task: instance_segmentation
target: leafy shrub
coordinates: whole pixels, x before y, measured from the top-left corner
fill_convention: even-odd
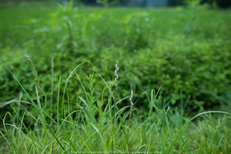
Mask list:
[[[50,98],[50,92],[54,91],[54,99],[58,95],[57,86],[60,78],[66,79],[75,66],[84,61],[89,62],[88,64],[84,65],[76,72],[80,77],[84,77],[84,74],[91,74],[91,71],[100,73],[111,86],[114,86],[114,64],[118,59],[120,68],[119,72],[120,77],[118,83],[119,91],[118,100],[131,94],[129,90],[133,89],[135,98],[135,106],[142,110],[146,111],[148,107],[148,98],[145,93],[152,89],[158,89],[162,86],[160,95],[173,106],[177,106],[180,101],[189,99],[188,104],[188,111],[215,107],[221,103],[227,103],[227,94],[230,94],[230,82],[231,74],[230,65],[231,50],[229,45],[231,32],[230,26],[229,14],[223,12],[200,9],[198,10],[168,10],[161,12],[149,10],[143,11],[139,10],[107,9],[102,10],[96,9],[86,10],[64,6],[53,13],[50,20],[44,25],[40,25],[38,21],[35,21],[30,24],[27,23],[26,30],[30,35],[23,39],[28,40],[20,44],[20,48],[15,47],[17,44],[12,49],[8,46],[1,49],[1,60],[5,62],[16,75],[32,96],[36,96],[33,92],[36,81],[33,75],[33,69],[29,62],[24,56],[24,54],[30,55],[38,72],[40,80],[40,86],[43,92],[48,92],[45,97]],[[0,88],[0,102],[4,102],[9,100],[18,96],[21,90],[13,81],[13,77],[1,66]],[[68,91],[70,95],[70,104],[73,105],[79,100],[76,99],[84,93],[76,77],[72,77],[68,86]],[[96,78],[96,83],[98,88],[95,92],[99,98],[105,85]],[[161,22],[161,18],[158,18],[158,13],[167,16],[176,13],[175,18]],[[54,71],[53,78],[51,75],[51,58],[54,58]],[[83,85],[89,81],[82,79]],[[55,89],[50,89],[53,81]],[[15,59],[10,58],[13,51]],[[52,104],[52,100],[48,100],[48,104]],[[128,100],[121,103],[128,104]],[[60,87],[64,85],[63,79]],[[60,96],[64,90],[61,88]],[[3,108],[0,110],[7,110],[9,109]],[[5,112],[1,112],[2,116]]]

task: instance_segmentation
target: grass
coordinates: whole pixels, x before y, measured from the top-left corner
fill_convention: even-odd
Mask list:
[[[0,34],[1,32],[0,41],[1,45],[4,45],[6,42],[5,38],[13,36],[14,34],[15,40],[19,41],[25,33],[22,33],[18,32],[18,28],[23,25],[25,29],[25,23],[29,23],[34,21],[31,19],[37,20],[41,23],[39,24],[45,24],[45,22],[49,17],[51,13],[55,11],[58,8],[54,6],[46,6],[42,5],[37,7],[35,7],[32,5],[27,5],[13,4],[11,5],[3,3],[0,3],[0,16],[1,20],[0,25]]]
[[[114,8],[110,9],[92,8],[79,8],[74,11],[78,16],[71,16],[62,20],[57,20],[61,29],[69,26],[69,34],[87,35],[83,40],[84,44],[76,49],[88,52],[85,56],[75,56],[70,53],[64,55],[71,48],[54,48],[59,38],[55,36],[57,26],[53,19],[46,20],[53,9],[42,6],[35,10],[27,7],[24,11],[11,5],[9,9],[0,9],[0,16],[2,24],[0,28],[5,34],[1,39],[2,49],[1,65],[0,70],[5,72],[0,78],[9,84],[5,88],[4,98],[9,95],[15,99],[0,105],[5,114],[1,116],[0,125],[0,153],[201,153],[221,153],[228,154],[231,149],[231,136],[230,111],[210,110],[203,110],[198,113],[188,114],[192,109],[187,105],[190,99],[183,97],[183,93],[179,94],[179,98],[173,105],[171,100],[165,99],[163,89],[171,91],[170,87],[154,85],[150,80],[154,80],[154,77],[161,78],[161,72],[153,73],[152,67],[156,70],[166,67],[166,59],[171,57],[168,51],[172,49],[178,57],[173,58],[174,63],[183,54],[183,58],[179,63],[184,60],[185,55],[190,53],[199,50],[192,56],[198,56],[211,61],[210,57],[203,57],[204,48],[213,49],[210,43],[217,43],[221,50],[229,56],[228,40],[229,28],[225,25],[214,24],[208,25],[203,23],[216,20],[220,23],[229,23],[228,19],[229,13],[219,11],[215,13],[211,11],[201,13],[201,18],[197,15],[201,12],[179,9],[162,9]],[[134,16],[147,17],[156,24],[150,24],[150,33],[156,36],[150,38],[152,44],[146,49],[136,49],[128,52],[122,41],[120,48],[116,47],[116,43],[110,46],[101,46],[101,35],[94,35],[94,33],[105,34],[102,29],[92,30],[92,25],[101,27],[103,23],[114,20],[122,21],[120,16],[126,16],[132,22],[127,29],[135,33],[131,38],[136,37],[137,23],[141,19]],[[115,88],[114,77],[114,67],[117,57],[119,60],[118,83],[118,89]],[[122,30],[106,24],[105,27],[111,38]],[[40,75],[34,77],[42,79],[41,85],[47,82],[49,86],[39,87],[38,82],[34,83],[33,78],[34,71],[38,71]],[[12,27],[22,23],[30,28],[23,31],[13,31]],[[99,38],[99,51],[91,48],[94,44],[90,37]],[[52,76],[48,75],[50,56],[54,56],[56,61],[52,61]],[[51,31],[43,36],[45,32],[40,29],[47,22]],[[61,49],[65,51],[59,60],[58,53],[49,51]],[[29,17],[39,19],[34,28],[30,27],[33,20],[29,20]],[[33,66],[23,57],[25,53],[30,56],[33,61]],[[78,19],[85,19],[88,26],[81,25],[75,29],[74,25],[83,24]],[[133,105],[128,103],[132,89],[134,92]],[[69,10],[64,7],[59,10],[66,17]],[[193,66],[197,63],[205,65],[204,59],[192,62]],[[182,79],[178,78],[174,82],[168,81],[172,85],[180,86],[177,81]],[[71,38],[64,30],[65,37],[59,36],[65,45],[64,37]],[[144,91],[141,95],[137,94],[141,84]],[[145,84],[151,84],[151,88],[144,89]],[[32,41],[32,47],[23,41]],[[220,27],[219,32],[214,31],[214,27]],[[102,71],[101,66],[107,67],[107,71]],[[16,58],[11,58],[13,49]],[[151,76],[145,74],[146,67]],[[19,97],[13,91],[20,91]],[[182,44],[181,37],[187,38]],[[94,54],[86,50],[91,50],[98,53]],[[143,78],[145,82],[139,81],[138,78]],[[219,76],[220,83],[224,76]],[[163,66],[161,65],[161,60],[165,60]],[[147,60],[148,65],[141,64]],[[138,12],[145,11],[148,15]],[[142,82],[136,86],[135,82]],[[167,15],[170,20],[165,20]],[[197,25],[202,23],[202,28]],[[34,56],[39,52],[39,57]],[[167,58],[160,55],[166,54]],[[222,58],[221,63],[226,62]],[[99,67],[96,63],[102,63]],[[32,39],[28,40],[33,33]],[[78,63],[75,67],[73,62]],[[215,19],[207,18],[213,16]],[[177,74],[176,69],[172,71]],[[50,16],[58,15],[54,13]],[[141,70],[137,69],[141,65]],[[155,68],[153,63],[157,64]],[[128,81],[123,78],[127,77]],[[17,18],[14,14],[18,14]],[[162,74],[167,76],[170,74]]]
[[[4,153],[95,153],[186,153],[227,153],[231,150],[230,145],[230,124],[229,122],[231,114],[227,112],[219,111],[209,111],[198,114],[191,118],[184,117],[183,109],[171,108],[167,106],[165,107],[154,103],[157,98],[159,91],[155,95],[153,90],[149,93],[150,99],[149,105],[150,109],[148,116],[137,114],[136,107],[131,105],[118,108],[117,104],[121,104],[122,100],[115,101],[116,99],[114,93],[115,89],[109,86],[100,74],[98,74],[104,83],[110,93],[106,103],[101,99],[97,99],[94,95],[95,84],[94,81],[94,74],[89,75],[88,79],[90,84],[89,88],[82,85],[86,96],[78,96],[80,102],[76,104],[75,108],[69,108],[68,95],[68,82],[70,77],[75,74],[81,85],[81,80],[76,73],[77,69],[85,64],[79,64],[72,72],[66,80],[63,97],[63,101],[54,102],[58,107],[53,106],[52,109],[57,111],[57,114],[54,118],[50,113],[50,107],[46,105],[46,98],[42,99],[36,86],[35,88],[37,95],[37,104],[29,95],[19,81],[15,78],[20,85],[31,100],[32,105],[36,108],[37,112],[36,116],[34,120],[33,129],[27,127],[24,123],[25,116],[31,116],[30,111],[25,109],[21,117],[19,112],[21,108],[25,108],[19,99],[17,102],[18,108],[12,107],[14,113],[7,113],[2,120],[1,131],[1,151]],[[4,120],[9,116],[12,121],[10,124]],[[214,118],[216,114],[220,114],[219,118]],[[198,117],[201,119],[195,121]],[[66,95],[67,99],[64,99]]]

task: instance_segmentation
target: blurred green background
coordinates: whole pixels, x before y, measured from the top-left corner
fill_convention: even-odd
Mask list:
[[[48,106],[56,102],[58,94],[58,83],[61,77],[61,94],[62,94],[66,78],[75,67],[82,62],[87,62],[76,71],[85,87],[89,84],[86,76],[97,71],[113,89],[114,87],[114,73],[116,60],[119,61],[119,75],[117,96],[118,100],[130,95],[132,89],[134,92],[134,104],[144,114],[148,108],[148,94],[152,88],[157,91],[161,86],[157,101],[172,107],[178,106],[183,102],[186,112],[191,115],[201,111],[216,108],[224,110],[231,106],[231,67],[231,10],[226,8],[231,4],[226,0],[209,1],[167,1],[163,7],[148,7],[139,1],[106,1],[92,1],[88,0],[74,1],[73,6],[61,1],[5,1],[0,2],[0,59],[13,73],[32,97],[36,98],[35,87],[36,83],[40,86],[44,99],[47,98]],[[1,63],[0,68],[0,104],[14,99],[18,99],[22,91],[21,87],[16,83],[13,77]],[[78,80],[75,75],[70,79],[68,87],[69,101],[74,108],[79,96],[83,95],[83,91]],[[95,90],[95,96],[100,98],[105,86],[101,79],[95,74],[97,86]],[[38,84],[32,64],[23,55],[29,55],[38,73],[39,82]],[[0,117],[4,116],[6,112],[11,110],[11,106],[0,107]],[[54,65],[53,76],[51,73],[51,58],[54,58]],[[122,106],[130,104],[128,99],[119,104]],[[108,93],[104,91],[105,101]],[[24,94],[21,99],[28,100]]]

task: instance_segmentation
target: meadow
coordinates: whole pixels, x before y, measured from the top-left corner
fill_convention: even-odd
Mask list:
[[[131,8],[73,7],[72,4],[66,5],[36,5],[28,3],[20,3],[16,4],[0,4],[0,63],[0,153],[223,153],[228,154],[231,150],[231,125],[230,121],[231,115],[231,82],[231,11],[227,10],[212,9],[206,5],[200,6],[190,2],[187,6],[172,8]]]

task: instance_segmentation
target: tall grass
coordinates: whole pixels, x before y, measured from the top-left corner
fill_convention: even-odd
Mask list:
[[[122,8],[109,10],[103,10],[99,12],[98,8],[87,8],[81,9],[73,8],[71,2],[69,6],[61,6],[51,17],[47,22],[46,26],[41,26],[38,20],[32,19],[24,26],[26,30],[18,32],[20,40],[14,37],[4,37],[0,69],[3,74],[0,79],[3,84],[1,88],[4,99],[0,98],[2,100],[14,97],[16,99],[0,104],[6,113],[1,113],[0,128],[0,153],[228,153],[231,149],[231,136],[230,111],[225,112],[217,110],[207,111],[202,109],[198,112],[188,113],[195,106],[203,107],[206,99],[207,104],[214,104],[218,100],[227,103],[231,101],[222,95],[229,94],[228,88],[230,75],[229,46],[228,47],[230,29],[228,15],[212,10],[208,11],[203,9],[194,7],[187,10],[178,7],[178,10],[158,9],[154,11],[156,18],[152,16],[152,10],[142,11],[135,9],[126,10]],[[19,58],[30,51],[39,58],[33,65],[31,59],[32,67]],[[17,49],[14,59],[9,59],[12,49]],[[113,76],[115,59],[122,60],[116,65],[116,75]],[[50,56],[55,58],[51,60],[51,77],[48,77]],[[36,84],[30,74],[32,70],[36,72],[35,76]],[[107,78],[112,76],[117,77],[115,81]],[[20,90],[18,100],[14,94]],[[167,16],[172,18],[167,21],[163,19]],[[26,35],[22,35],[23,31],[27,31]],[[189,94],[194,98],[191,102]],[[204,24],[206,19],[206,23],[211,22],[214,24]],[[73,62],[79,64],[74,67]],[[38,73],[34,66],[38,66]],[[38,82],[40,78],[44,82]],[[212,90],[214,95],[208,90]]]
[[[53,91],[49,78],[46,74],[50,74],[49,63],[53,56],[56,67],[53,75],[53,83],[58,84],[60,74],[66,78],[71,70],[74,61],[77,64],[84,60],[92,63],[95,70],[101,73],[107,82],[112,76],[114,71],[109,71],[113,66],[116,59],[120,60],[121,69],[125,69],[121,74],[120,86],[122,91],[116,96],[120,99],[131,94],[131,89],[127,86],[134,87],[134,98],[140,97],[145,90],[158,89],[162,84],[163,86],[161,91],[168,102],[171,98],[171,104],[180,104],[180,98],[186,99],[191,96],[188,103],[195,112],[198,110],[203,111],[203,108],[211,108],[222,103],[227,104],[227,95],[230,95],[229,81],[230,75],[230,40],[230,28],[229,11],[208,10],[199,8],[191,9],[180,8],[176,9],[170,9],[166,8],[162,9],[114,8],[107,9],[99,8],[86,8],[62,6],[50,15],[37,9],[43,18],[38,19],[31,10],[26,14],[31,14],[32,19],[25,20],[19,12],[15,12],[24,24],[20,26],[16,26],[22,23],[15,19],[11,13],[15,9],[10,9],[0,10],[0,15],[3,20],[2,25],[10,30],[8,31],[3,31],[7,33],[3,38],[1,49],[1,60],[8,64],[32,97],[36,97],[32,87],[34,86],[36,80],[24,80],[23,77],[30,78],[32,74],[30,64],[28,67],[28,61],[22,60],[24,54],[29,54],[34,57],[34,61],[39,68],[41,89]],[[0,102],[5,102],[11,99],[13,94],[20,93],[21,89],[12,82],[12,76],[7,72],[0,68],[1,77],[0,75],[1,93]],[[148,113],[149,109],[147,108],[148,102],[145,96],[140,98],[143,102],[139,104],[139,108],[143,108]],[[70,93],[84,94],[80,87],[75,91],[76,85],[69,85]],[[83,72],[90,73],[89,68],[85,65],[78,71]],[[63,77],[60,84],[61,86],[60,92],[63,93],[65,81]],[[104,85],[97,76],[97,85],[102,89]],[[75,101],[75,95],[70,95],[70,101]],[[57,97],[57,91],[54,91],[53,95],[56,100]],[[98,98],[100,95],[100,91],[96,91]],[[82,81],[85,85],[87,80],[83,79]],[[7,18],[1,14],[8,14]],[[72,83],[78,83],[74,79]],[[14,30],[9,27],[15,26]],[[129,104],[129,100],[125,103]],[[13,20],[8,21],[9,18]]]
[[[49,107],[51,104],[46,104],[47,98],[40,95],[36,85],[35,90],[37,95],[36,99],[31,98],[15,76],[15,79],[30,99],[30,103],[37,111],[36,115],[34,118],[34,124],[33,128],[28,128],[25,124],[25,117],[31,115],[29,110],[25,109],[23,114],[18,113],[23,106],[21,99],[17,100],[18,107],[11,106],[14,112],[6,114],[2,120],[1,131],[1,152],[6,153],[101,153],[227,153],[231,150],[230,143],[230,124],[229,122],[231,114],[227,112],[219,111],[208,111],[200,113],[191,118],[184,117],[184,113],[183,104],[181,109],[171,108],[166,103],[162,101],[160,94],[161,88],[155,93],[154,89],[146,96],[149,97],[149,112],[147,117],[145,114],[138,114],[138,109],[132,105],[119,108],[118,104],[122,103],[124,99],[129,99],[130,95],[124,98],[116,101],[115,90],[117,89],[111,87],[98,72],[86,76],[89,82],[88,86],[82,84],[81,79],[78,75],[78,68],[85,64],[82,63],[75,67],[66,80],[62,97],[58,96],[57,102],[52,102],[58,106],[56,107],[52,103],[53,108]],[[78,80],[84,90],[85,96],[78,96],[75,107],[70,109],[69,104],[68,81],[73,76]],[[95,76],[99,76],[104,83],[106,90],[102,88],[102,98],[95,97]],[[107,102],[104,102],[104,93],[109,91]],[[57,115],[52,116],[50,110],[56,110]],[[5,121],[6,117],[10,117],[11,123]],[[214,114],[220,114],[219,118],[214,118]],[[60,84],[57,89],[61,89]],[[119,94],[120,89],[116,90]],[[204,120],[195,120],[199,118]]]

